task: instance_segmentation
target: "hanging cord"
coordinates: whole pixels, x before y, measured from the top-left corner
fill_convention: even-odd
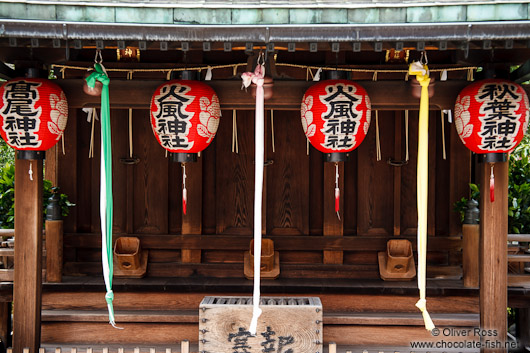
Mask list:
[[[275,153],[275,140],[274,123],[274,111],[272,108],[270,112],[271,126],[271,130],[272,148],[272,152]]]
[[[378,112],[376,109],[375,113],[376,123],[376,160],[379,161],[381,160],[381,155],[380,138],[379,127],[378,116]]]
[[[490,163],[490,171],[491,169],[490,176],[490,201],[493,202],[494,202],[495,197],[495,193],[494,191],[495,187],[494,172],[494,163]]]
[[[417,234],[418,269],[417,280],[418,278],[419,299],[415,306],[421,311],[423,318],[425,327],[428,331],[432,331],[435,327],[427,310],[426,295],[426,266],[427,244],[427,223],[428,201],[428,170],[429,164],[428,155],[429,141],[428,143],[429,119],[429,102],[428,87],[430,80],[426,54],[422,53],[422,62],[425,58],[425,63],[421,62],[413,62],[409,68],[410,75],[415,75],[421,86],[420,105],[418,128],[418,144],[417,167],[417,202],[418,224]]]
[[[62,151],[63,155],[67,154],[65,152],[65,141],[64,132],[65,131],[61,132],[61,139]]]
[[[409,110],[405,110],[405,131],[406,149],[405,160],[408,161],[409,161]]]
[[[474,70],[473,68],[469,68],[467,71],[467,81],[473,81],[474,79]]]
[[[187,178],[186,171],[186,167],[185,163],[182,163],[182,174],[183,172],[182,180],[183,182],[182,187],[183,185],[182,192],[182,209],[185,216],[187,213],[187,198],[186,179]]]
[[[95,124],[95,120],[98,120],[96,108],[92,108],[91,129],[91,135],[89,153],[89,158],[93,158],[94,156],[94,138]]]
[[[238,144],[237,125],[237,112],[234,108],[233,112],[233,116],[232,133],[232,152],[238,154]]]
[[[338,162],[335,162],[335,188],[334,192],[335,200],[335,211],[337,215],[339,221],[341,220],[340,215],[340,197],[339,178],[339,167]]]
[[[263,187],[264,161],[264,92],[263,88],[265,72],[265,59],[262,52],[260,52],[257,61],[257,65],[254,72],[246,72],[241,75],[243,82],[243,87],[247,87],[252,83],[256,84],[255,126],[255,175],[254,210],[254,267],[253,306],[252,317],[249,328],[250,335],[255,335],[257,330],[258,320],[262,312],[259,306],[260,302],[260,281],[261,259],[262,225],[262,209]]]
[[[120,328],[116,326],[113,305],[114,294],[112,290],[113,270],[112,234],[113,214],[112,173],[112,152],[110,122],[110,111],[108,86],[110,81],[101,62],[94,65],[95,71],[86,78],[87,85],[93,89],[97,80],[103,84],[101,98],[101,147],[100,192],[100,210],[102,245],[102,263],[103,273],[106,290],[105,298],[107,305],[109,316],[109,323],[115,328]]]
[[[28,170],[29,178],[32,182],[33,180],[33,173],[32,166],[32,162],[30,159],[29,172]]]
[[[128,111],[129,115],[128,116],[128,120],[129,146],[129,158],[133,158],[133,109],[129,107]],[[128,81],[133,79],[133,73],[134,72],[130,71],[127,76]]]
[[[443,112],[442,111],[441,118],[441,125],[442,143],[442,152],[443,160],[446,160],[446,151],[445,132],[445,125]]]

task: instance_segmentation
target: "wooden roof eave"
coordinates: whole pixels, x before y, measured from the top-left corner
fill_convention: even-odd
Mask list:
[[[366,90],[371,100],[373,110],[419,110],[419,99],[412,96],[409,81],[358,81]],[[112,108],[124,108],[149,109],[152,95],[156,88],[164,82],[163,80],[125,80],[113,79],[109,87],[110,91],[110,103]],[[273,97],[265,102],[265,109],[299,110],[304,92],[315,82],[309,81],[290,81],[276,80],[274,86]],[[205,82],[217,92],[222,109],[255,110],[255,101],[249,91],[241,90],[241,80],[214,80]],[[461,80],[452,80],[436,83],[434,96],[430,100],[430,110],[453,109],[457,94],[470,82]],[[67,97],[69,106],[73,108],[96,107],[100,105],[100,97],[90,96],[82,93],[83,79],[63,79],[55,82],[63,88]]]

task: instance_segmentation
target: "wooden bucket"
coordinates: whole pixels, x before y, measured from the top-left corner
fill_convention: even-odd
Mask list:
[[[393,273],[404,273],[408,272],[412,257],[412,245],[408,240],[404,239],[394,239],[387,242],[387,259],[386,268],[388,272]]]
[[[270,239],[262,239],[261,264],[260,268],[261,272],[269,272],[273,270],[274,264],[274,242]],[[252,238],[250,245],[250,262],[252,267],[254,262],[254,241]]]
[[[141,265],[140,262],[140,255],[141,251],[139,238],[135,237],[121,237],[116,240],[114,250],[114,254],[120,268],[124,270],[132,270],[139,269]]]

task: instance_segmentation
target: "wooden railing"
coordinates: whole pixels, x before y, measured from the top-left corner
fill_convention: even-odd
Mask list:
[[[508,267],[509,271],[508,278],[508,286],[520,286],[530,288],[530,273],[528,270],[529,266],[525,267],[525,263],[530,263],[530,254],[528,246],[524,247],[517,245],[512,245],[508,244]],[[530,242],[530,234],[508,234],[508,242]]]
[[[72,347],[39,348],[38,353],[202,353],[198,351],[197,345],[191,345],[187,339],[181,342],[180,347],[169,348],[151,347],[144,348],[136,347],[121,347],[113,348],[98,346],[78,348]],[[328,353],[352,353],[353,351],[368,352],[368,351],[358,347],[353,347],[337,346],[335,342],[330,342],[324,351]],[[412,350],[410,348],[402,347],[386,347],[386,349],[376,349],[380,353],[420,353],[425,350]],[[23,349],[23,353],[32,353],[29,348]],[[13,348],[8,348],[6,353],[13,353]]]

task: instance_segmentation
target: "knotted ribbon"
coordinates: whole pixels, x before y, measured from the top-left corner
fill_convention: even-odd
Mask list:
[[[255,126],[255,187],[254,210],[254,279],[253,302],[253,313],[249,329],[249,331],[252,335],[256,334],[258,318],[263,311],[259,308],[260,300],[260,275],[262,218],[262,200],[264,165],[264,92],[263,85],[264,83],[265,69],[263,64],[259,64],[259,60],[254,72],[246,72],[241,75],[243,82],[243,87],[247,88],[252,83],[256,84]]]
[[[86,78],[87,85],[93,89],[97,80],[103,84],[101,98],[101,161],[100,178],[101,182],[100,191],[100,210],[102,241],[102,261],[103,273],[106,289],[106,293],[105,297],[107,304],[109,315],[109,323],[116,328],[113,304],[114,295],[112,290],[113,268],[112,234],[113,212],[112,177],[112,151],[110,121],[109,86],[110,80],[105,71],[103,66],[99,63],[94,64],[95,71]]]
[[[428,67],[417,62],[413,62],[409,68],[409,75],[415,75],[421,86],[419,121],[417,176],[417,202],[418,224],[417,246],[418,256],[418,285],[420,298],[415,306],[422,312],[425,328],[430,331],[435,328],[426,307],[426,265],[427,243],[427,220],[428,198],[428,133],[429,103],[428,86],[430,82]]]

